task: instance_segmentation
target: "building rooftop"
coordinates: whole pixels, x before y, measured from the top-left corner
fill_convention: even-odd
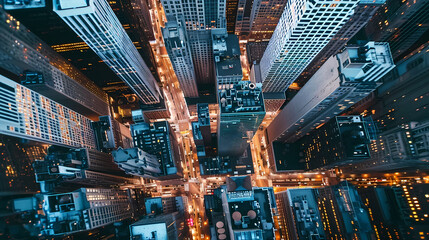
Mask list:
[[[240,57],[240,51],[239,40],[237,36],[233,34],[227,34],[225,29],[217,29],[216,31],[212,31],[213,49],[215,61],[217,76],[233,76],[242,75],[242,71]]]
[[[245,112],[243,113],[252,112],[265,112],[262,90],[261,89],[262,85],[259,83],[255,84],[248,81],[242,81],[229,88],[224,88],[218,91],[219,96],[220,110],[221,114],[226,113],[236,113]]]

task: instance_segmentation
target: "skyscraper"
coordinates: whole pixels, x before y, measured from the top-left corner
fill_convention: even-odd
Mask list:
[[[235,84],[242,80],[243,76],[241,64],[240,59],[240,50],[238,38],[235,34],[228,34],[226,29],[211,29],[213,48],[213,53],[215,61],[216,83],[217,86],[225,84]]]
[[[162,172],[161,170],[160,178],[172,178],[182,176],[179,148],[175,134],[166,120],[161,122],[147,123],[140,123],[131,125],[131,132],[134,142],[134,146],[139,148],[145,152],[157,156]]]
[[[117,167],[110,154],[99,152],[95,150],[85,149],[76,149],[60,148],[55,146],[51,146],[48,151],[47,155],[34,161],[33,166],[36,180],[40,185],[41,193],[49,193],[63,191],[61,188],[62,185],[75,186],[106,187],[124,185],[142,184],[139,178],[128,177],[123,174],[122,170]]]
[[[268,138],[270,143],[274,141],[290,142],[294,142],[304,135],[347,109],[351,106],[367,96],[378,87],[382,84],[381,78],[394,68],[388,44],[380,43],[370,42],[363,46],[349,46],[341,53],[328,59],[306,84],[281,111],[267,129]]]
[[[218,122],[218,152],[220,156],[240,157],[249,145],[248,141],[252,139],[253,135],[258,129],[265,115],[264,103],[260,84],[252,83],[248,81],[242,81],[232,85],[225,85],[218,90],[218,97],[220,112]]]
[[[290,189],[275,194],[275,196],[279,213],[279,222],[281,239],[289,240],[298,239],[325,239],[325,234],[317,201],[318,194],[317,189],[307,189]]]
[[[19,137],[44,143],[59,145],[69,147],[83,147],[92,149],[96,148],[94,134],[91,128],[91,120],[35,92],[5,77],[0,75],[0,87],[3,97],[6,101],[0,101],[0,133],[11,136]]]
[[[164,42],[174,70],[179,82],[185,97],[194,98],[198,97],[198,93],[196,76],[189,43],[189,39],[185,27],[185,23],[183,18],[177,19],[173,16],[169,16],[168,21],[165,26],[162,30],[164,39]]]
[[[235,22],[236,20],[235,27],[235,34],[238,36],[246,36],[249,34],[252,22],[251,19],[253,0],[238,0],[237,14],[236,17]]]
[[[321,127],[311,132],[311,134],[304,137],[297,143],[301,145],[305,162],[305,169],[307,170],[321,168],[329,168],[367,159],[370,157],[369,146],[369,138],[366,126],[361,116],[337,116],[329,122]]]
[[[86,77],[76,68],[63,58],[40,39],[32,33],[18,21],[11,16],[0,9],[0,20],[1,18],[0,30],[2,37],[0,41],[0,53],[2,57],[0,61],[0,67],[18,76],[21,76],[22,84],[35,91],[58,102],[63,105],[93,119],[100,115],[108,115],[107,95],[90,80]]]
[[[47,218],[43,221],[44,227],[41,234],[49,236],[68,234],[76,232],[94,229],[103,226],[132,217],[131,205],[126,190],[94,188],[81,188],[73,192],[48,195],[44,195],[43,209]]]
[[[266,187],[261,188],[257,187],[252,187],[250,176],[240,176],[236,177],[227,178],[227,184],[223,185],[219,188],[214,190],[214,195],[204,195],[204,202],[205,208],[209,222],[211,234],[218,239],[229,239],[233,240],[244,239],[275,239],[273,214],[276,210],[277,206],[275,201],[273,189]]]
[[[159,164],[158,158],[154,155],[145,152],[138,148],[132,148],[124,149],[120,148],[112,152],[114,160],[118,165],[123,170],[128,174],[134,175],[146,178],[154,178],[158,177],[161,173],[160,162]]]
[[[147,216],[134,224],[130,225],[130,233],[132,239],[144,239],[148,238],[165,239],[185,239],[188,235],[185,223],[185,216],[184,212],[187,208],[187,198],[183,196],[181,197],[170,197],[162,198],[158,197],[154,198],[146,198],[145,201],[146,212]]]
[[[229,34],[234,34],[235,32],[236,17],[237,17],[238,0],[229,0],[231,1],[226,1],[226,23],[227,27],[226,27]]]
[[[326,62],[328,58],[332,56],[337,54],[349,41],[352,38],[363,28],[364,28],[378,10],[380,6],[384,4],[386,0],[367,0],[363,1],[360,1],[354,10],[353,14],[350,18],[347,23],[342,26],[340,30],[336,33],[325,47],[317,55],[308,66],[297,80],[301,85],[305,83],[305,81],[312,77],[315,72]]]
[[[110,116],[100,116],[98,121],[91,123],[91,126],[94,131],[95,139],[97,147],[97,150],[104,152],[108,152],[112,150],[120,147],[124,148],[128,148],[132,147],[132,140],[129,128],[118,122]]]
[[[294,82],[304,69],[348,20],[352,14],[359,0],[329,1],[320,1],[292,0],[287,3],[283,13],[275,30],[264,55],[261,61],[261,71],[263,82],[263,92],[284,92],[290,84]]]
[[[35,160],[43,158],[46,154],[48,145],[46,145],[31,141],[27,141],[17,138],[0,134],[0,176],[1,180],[0,185],[0,191],[4,196],[25,193],[35,193],[40,189],[34,178],[34,174],[32,164]]]
[[[155,79],[151,72],[128,36],[106,0],[94,0],[96,1],[66,3],[58,0],[54,4],[54,10],[90,47],[113,70],[123,81],[127,83],[140,100],[147,104],[150,104],[159,102],[159,89]]]
[[[198,88],[200,95],[210,95],[215,96],[215,78],[213,50],[211,35],[211,31],[205,30],[203,31],[188,31],[189,44],[191,51],[197,82]]]
[[[162,4],[164,8],[165,15],[167,16],[172,15],[179,19],[183,17],[186,24],[186,30],[203,30],[215,28],[226,28],[226,18],[225,13],[226,1],[222,0],[204,0],[206,1],[186,0],[175,1],[167,0],[161,0]]]
[[[287,1],[283,0],[264,1],[260,0],[253,1],[250,23],[251,24],[249,38],[248,36],[249,41],[269,41],[274,31],[285,8]]]
[[[321,188],[318,189],[318,203],[322,221],[325,229],[326,239],[334,239],[337,237],[340,239],[351,239],[355,238],[365,240],[373,239],[374,230],[371,226],[368,211],[362,201],[355,187],[346,181],[344,181],[337,185]]]
[[[392,54],[395,61],[400,60],[400,56],[401,58],[415,49],[410,48],[429,30],[429,16],[427,13],[429,10],[429,3],[426,1],[398,0],[388,0],[385,8],[378,12],[370,22],[365,30],[370,40],[375,41],[380,41],[389,42],[392,50]]]

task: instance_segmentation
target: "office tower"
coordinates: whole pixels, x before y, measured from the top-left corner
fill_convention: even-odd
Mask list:
[[[164,10],[166,16],[174,16],[178,19],[183,16],[185,21],[187,30],[203,30],[215,28],[226,28],[226,18],[225,13],[226,1],[220,0],[208,0],[204,1],[186,0],[177,1],[161,0]]]
[[[429,10],[429,3],[426,1],[413,1],[409,0],[405,1],[397,0],[388,0],[385,8],[380,10],[368,24],[365,30],[369,39],[373,41],[380,41],[389,42],[392,52],[393,57],[396,61],[407,54],[414,50],[412,47],[422,37],[429,28],[428,21],[429,21],[429,17],[427,13]]]
[[[11,16],[0,9],[0,20],[1,18],[0,31],[3,37],[0,41],[0,53],[3,57],[0,61],[0,67],[18,76],[21,76],[22,83],[31,89],[52,99],[69,108],[93,119],[100,115],[108,115],[107,95],[76,68],[69,63],[47,45]]]
[[[183,212],[174,212],[167,214],[159,215],[155,217],[151,218],[144,218],[130,225],[130,229],[131,239],[166,239],[179,240],[184,238],[188,234],[185,230],[185,220]]]
[[[242,37],[242,36],[246,37],[249,34],[251,26],[251,16],[252,12],[253,0],[238,0],[238,4],[236,16],[235,31],[235,35]]]
[[[384,131],[379,134],[377,139],[371,141],[370,149],[371,157],[368,161],[357,163],[353,168],[357,171],[365,170],[366,171],[381,171],[405,169],[427,169],[428,167],[426,161],[429,155],[429,128],[429,121],[423,122],[411,122],[389,130]]]
[[[211,130],[209,105],[205,103],[201,104],[197,104],[197,110],[199,127],[202,135],[203,141],[205,146],[210,146],[212,142],[212,139]]]
[[[370,143],[366,126],[363,120],[362,116],[338,116],[333,119],[321,127],[315,130],[308,135],[301,139],[299,143],[304,154],[305,164],[305,169],[328,168],[346,164],[370,158],[369,146],[367,145]]]
[[[132,217],[132,213],[130,203],[126,190],[94,188],[81,188],[73,192],[48,195],[44,195],[43,209],[45,213],[46,218],[43,222],[44,228],[41,235],[51,236],[67,234],[94,229],[98,227],[104,226]]]
[[[90,125],[91,121],[87,118],[21,85],[16,83],[9,79],[0,75],[0,90],[3,96],[7,101],[0,102],[0,134],[23,138],[29,140],[33,140],[44,143],[72,147],[76,147],[95,148],[94,134]]]
[[[149,154],[145,152],[138,148],[132,148],[124,149],[120,148],[112,152],[114,159],[118,166],[128,174],[142,177],[147,178],[154,178],[158,177],[161,173],[160,164],[157,157],[155,155]]]
[[[241,82],[234,84],[230,89],[228,84],[218,91],[219,105],[220,110],[218,122],[218,152],[220,156],[224,156],[237,157],[241,156],[249,145],[248,141],[252,139],[253,135],[258,129],[265,115],[265,110],[261,87],[261,84],[257,84],[246,81],[241,81]]]
[[[210,115],[209,106],[207,103],[197,104],[197,110],[198,122],[191,122],[192,126],[194,139],[197,149],[197,153],[198,157],[210,156],[214,156],[214,149],[217,146],[213,146],[212,139],[211,127],[210,122]]]
[[[342,26],[340,30],[336,33],[325,47],[317,55],[303,72],[297,80],[298,83],[302,85],[326,62],[328,58],[332,56],[337,54],[341,50],[342,50],[349,40],[353,38],[362,28],[364,28],[378,10],[380,6],[384,4],[387,0],[366,0],[364,1],[360,1],[354,10],[353,14],[350,18],[347,23]]]
[[[263,92],[285,92],[289,85],[293,83],[305,68],[349,19],[352,14],[354,9],[359,1],[355,0],[341,1],[318,1],[294,0],[288,2],[270,41],[261,62],[261,71],[263,82]]]
[[[46,154],[47,146],[33,141],[28,141],[14,137],[0,134],[0,177],[1,181],[0,186],[0,192],[5,195],[14,195],[20,193],[34,193],[39,191],[39,187],[35,181],[33,172],[32,163],[37,159],[43,158]]]
[[[95,139],[97,147],[97,150],[104,152],[108,152],[119,147],[128,148],[132,147],[132,140],[131,136],[130,131],[127,127],[121,124],[114,119],[110,116],[100,116],[98,121],[90,123],[94,131]]]
[[[269,42],[267,41],[261,41],[257,42],[249,41],[246,45],[246,49],[247,59],[250,65],[251,68],[255,62],[258,63],[259,63],[267,47]]]
[[[277,205],[279,222],[281,239],[289,240],[298,239],[325,239],[325,234],[317,199],[318,194],[317,189],[304,188],[302,189],[290,189],[275,194]]]
[[[188,209],[186,208],[187,202],[187,197],[183,196],[179,196],[177,197],[160,197],[146,198],[145,201],[145,205],[146,213],[147,215],[154,214],[156,215],[161,214],[166,214],[176,212],[182,212]]]
[[[364,46],[348,47],[341,53],[328,59],[316,73],[282,110],[269,126],[267,129],[267,133],[270,143],[274,141],[290,142],[294,142],[309,132],[347,109],[351,106],[367,96],[379,86],[380,86],[382,77],[388,73],[394,66],[387,43],[379,43],[369,42]]]
[[[237,11],[238,5],[239,0],[233,0],[229,1],[226,1],[226,27],[229,35],[230,34],[234,34],[235,32],[235,27],[237,15]]]
[[[108,187],[114,185],[140,184],[142,182],[137,178],[125,177],[123,173],[114,162],[110,154],[104,153],[89,149],[71,149],[52,146],[48,149],[48,153],[44,158],[40,158],[34,161],[33,165],[36,182],[40,183],[41,192],[55,192],[60,187],[66,183],[73,184],[80,186],[93,186],[91,187],[103,186]]]
[[[250,21],[251,26],[250,30],[249,41],[262,41],[268,43],[274,31],[285,8],[287,1],[283,0],[268,1],[254,0],[253,4]]]
[[[225,84],[235,84],[242,80],[243,77],[240,59],[240,48],[238,38],[236,35],[230,34],[227,33],[226,29],[211,29],[213,48],[213,53],[215,61],[215,66],[216,78],[217,86]]]
[[[204,202],[207,218],[208,216],[212,238],[217,239],[229,239],[233,240],[244,239],[275,239],[273,214],[276,210],[276,204],[274,196],[274,192],[272,188],[266,188],[252,187],[250,176],[241,176],[235,177],[227,178],[227,184],[223,185],[219,188],[214,190],[213,195],[204,195]]]
[[[159,102],[159,90],[155,79],[147,66],[123,28],[112,10],[106,1],[102,0],[98,1],[93,1],[86,3],[71,3],[55,2],[54,6],[54,10],[92,49],[123,81],[127,83],[140,100],[147,104],[150,104]],[[87,15],[91,17],[91,21],[86,18]],[[96,34],[101,37],[92,37]]]
[[[404,235],[405,228],[399,226],[404,224],[404,220],[401,218],[400,207],[396,199],[395,193],[392,187],[378,186],[367,186],[363,187],[359,187],[357,190],[362,200],[368,211],[373,229],[376,230],[376,236],[380,239],[388,239],[394,237],[397,239],[406,239]]]
[[[372,228],[368,212],[361,199],[355,187],[346,181],[344,181],[337,185],[318,189],[318,203],[322,221],[325,229],[326,239],[360,239],[365,240],[373,239],[374,231]]]
[[[157,157],[162,170],[160,178],[172,178],[180,176],[182,175],[181,167],[181,163],[179,151],[179,148],[175,134],[171,128],[167,121],[161,121],[148,124],[149,123],[140,123],[131,125],[131,132],[134,143],[134,147],[140,148],[140,149],[149,154],[155,155]]]
[[[195,72],[191,52],[189,45],[189,40],[185,28],[185,23],[183,18],[177,19],[173,16],[169,16],[168,21],[162,29],[163,36],[166,49],[170,59],[172,65],[185,97],[192,98],[198,98],[198,92]]]
[[[215,78],[213,50],[211,35],[211,31],[188,31],[189,43],[190,48],[194,65],[198,88],[200,96],[210,95],[215,96]]]
[[[188,235],[185,223],[185,216],[184,212],[187,204],[187,197],[174,197],[162,198],[158,197],[156,198],[149,198],[145,199],[146,213],[147,217],[130,225],[130,229],[131,239],[145,239],[149,238],[162,239],[185,239]]]
[[[426,94],[429,90],[429,81],[427,77],[429,73],[429,44],[424,44],[413,52],[408,56],[396,64],[397,66],[391,77],[385,79],[385,83],[378,88],[375,94],[369,102],[370,106],[365,106],[366,104],[353,111],[359,114],[363,113],[372,116],[379,126],[380,130],[389,130],[403,124],[413,121],[421,122],[426,121],[429,113],[429,109],[427,106],[429,103],[429,99]],[[403,97],[405,92],[406,97]]]

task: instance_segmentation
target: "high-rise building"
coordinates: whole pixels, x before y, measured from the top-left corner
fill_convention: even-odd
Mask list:
[[[177,19],[173,16],[167,17],[168,21],[165,26],[162,30],[165,46],[170,59],[172,65],[185,97],[194,98],[198,98],[198,92],[195,72],[191,52],[189,45],[189,41],[185,27],[185,23],[183,18]]]
[[[225,84],[235,84],[242,80],[243,76],[240,58],[240,48],[238,38],[235,34],[228,34],[226,29],[211,29],[213,48],[213,53],[215,61],[215,65],[216,79],[217,86]]]
[[[327,168],[346,164],[367,159],[370,157],[369,144],[370,143],[366,125],[361,116],[337,116],[321,127],[315,130],[308,135],[302,138],[299,143],[304,154],[305,165],[305,169]]]
[[[0,101],[0,134],[2,134],[45,143],[70,147],[80,147],[96,149],[94,134],[91,128],[91,120],[67,108],[62,105],[31,90],[5,77],[0,75],[0,89],[3,97],[6,101]]]
[[[204,202],[206,213],[209,220],[210,229],[213,239],[229,239],[233,240],[246,239],[275,239],[273,213],[277,209],[273,189],[265,187],[261,188],[257,187],[252,187],[250,176],[240,176],[236,177],[227,178],[227,184],[223,185],[219,188],[214,190],[213,195],[204,195]]]
[[[281,236],[281,239],[289,240],[298,239],[312,239],[316,240],[325,239],[325,235],[324,228],[319,210],[317,199],[318,194],[317,189],[312,189],[305,188],[301,189],[291,189],[281,192],[275,194],[279,216],[279,232]]]
[[[429,30],[429,17],[427,13],[429,10],[429,3],[426,1],[398,0],[388,0],[384,8],[380,10],[368,24],[365,30],[369,39],[373,41],[378,41],[389,42],[395,62],[401,58],[415,49],[410,48]]]
[[[226,27],[229,34],[234,34],[235,32],[235,27],[237,15],[238,2],[240,1],[236,0],[229,0],[231,1],[226,1]]]
[[[0,191],[4,196],[9,195],[14,195],[18,193],[34,193],[40,190],[39,185],[35,182],[32,164],[35,160],[43,158],[46,154],[48,146],[32,141],[28,141],[14,137],[0,134],[0,180],[1,178],[0,187]]]
[[[99,152],[95,150],[85,149],[71,149],[52,146],[49,148],[48,153],[44,158],[37,159],[33,164],[34,172],[36,180],[40,185],[41,192],[45,193],[52,192],[57,192],[61,185],[70,184],[81,186],[89,186],[94,187],[103,186],[107,187],[111,186],[140,184],[141,182],[139,178],[126,177],[113,161],[111,154]]]
[[[22,84],[35,91],[69,108],[93,119],[100,115],[108,115],[107,95],[90,80],[86,77],[76,68],[63,58],[40,39],[32,33],[18,21],[11,16],[0,9],[0,20],[1,18],[0,31],[3,37],[0,41],[0,67],[18,76],[21,76]]]
[[[411,122],[380,133],[377,139],[371,141],[370,149],[371,157],[372,158],[367,161],[356,164],[354,167],[357,171],[365,169],[365,171],[383,171],[399,169],[427,169],[427,159],[429,155],[429,121],[425,122]]]
[[[401,208],[399,204],[396,200],[396,196],[394,188],[390,187],[380,186],[365,186],[357,189],[362,201],[367,209],[370,217],[370,221],[374,230],[376,231],[376,236],[380,239],[388,239],[394,237],[397,239],[406,239],[404,233],[405,228],[400,226],[404,224],[404,219],[401,218],[400,208]]]
[[[325,229],[326,239],[359,239],[366,240],[373,239],[374,234],[369,217],[368,211],[362,201],[355,187],[346,181],[344,181],[337,185],[318,189],[318,199],[319,211],[321,214],[321,218]]]
[[[259,63],[262,58],[265,51],[268,45],[269,41],[260,41],[256,42],[250,41],[246,44],[246,49],[247,59],[249,63],[250,66],[252,67],[255,62],[258,63]]]
[[[155,155],[149,154],[145,152],[138,148],[132,148],[124,149],[120,148],[112,152],[114,159],[118,166],[128,174],[134,175],[146,178],[154,178],[158,177],[161,173],[160,163],[159,163],[158,159]]]
[[[109,5],[106,0],[66,3],[61,1],[54,2],[54,10],[90,47],[123,81],[127,83],[140,100],[147,104],[150,104],[159,102],[159,89],[154,77],[135,47]],[[86,17],[91,15],[91,21]]]
[[[274,31],[285,8],[287,1],[283,0],[266,1],[258,0],[254,0],[253,4],[250,21],[251,26],[250,29],[249,41],[262,41],[268,43]]]
[[[171,197],[163,198],[157,197],[155,198],[146,198],[145,201],[146,212],[147,216],[137,222],[130,225],[130,229],[131,239],[173,239],[175,240],[184,239],[188,236],[185,220],[185,209],[187,209],[187,197]]]
[[[235,27],[235,35],[240,36],[246,36],[249,34],[252,22],[251,19],[253,0],[238,0],[238,4],[236,16],[235,22],[236,20]]]
[[[258,129],[265,115],[265,110],[261,87],[261,83],[257,84],[246,81],[242,81],[235,84],[227,85],[223,85],[218,91],[218,99],[220,111],[218,121],[218,155],[223,156],[237,157],[241,156],[249,145],[249,141],[252,139],[253,135]]]
[[[157,157],[162,171],[159,178],[172,178],[180,176],[182,175],[179,148],[175,134],[171,128],[167,121],[159,121],[161,122],[147,123],[140,123],[131,125],[131,132],[134,143],[134,147],[140,148],[140,149],[149,154],[154,155]]]
[[[98,150],[104,152],[108,152],[119,147],[128,148],[132,147],[132,140],[129,128],[118,122],[110,116],[100,116],[98,121],[90,123],[94,132],[95,138]]]
[[[196,77],[197,81],[198,89],[200,96],[210,95],[215,96],[215,72],[211,31],[207,30],[202,31],[188,31],[189,43],[193,60]]]
[[[325,47],[319,53],[308,66],[297,80],[298,83],[302,85],[326,62],[328,58],[332,56],[337,54],[349,41],[352,38],[363,28],[364,28],[377,11],[381,5],[383,5],[387,0],[366,0],[364,1],[360,1],[354,10],[354,12],[347,23],[336,33]]]
[[[203,30],[215,28],[226,28],[226,0],[208,0],[204,1],[188,0],[175,1],[165,0],[161,0],[164,10],[166,16],[174,16],[178,19],[183,17],[186,24],[186,30]]]
[[[42,231],[42,235],[52,236],[57,235],[71,234],[76,232],[90,230],[129,218],[133,216],[129,197],[126,190],[94,188],[81,188],[73,192],[48,195],[44,195],[43,209],[46,217],[43,222],[44,228]]]
[[[341,53],[328,59],[316,73],[307,83],[280,112],[267,129],[269,142],[277,141],[288,142],[294,142],[309,132],[347,109],[368,95],[382,84],[381,78],[395,67],[387,43],[378,43],[370,42],[363,46],[348,47]]]
[[[331,39],[349,19],[352,14],[354,9],[359,1],[355,0],[333,1],[335,0],[325,1],[292,0],[288,2],[270,41],[261,62],[261,71],[263,82],[263,92],[285,92],[289,85],[293,83],[312,60],[326,45]]]

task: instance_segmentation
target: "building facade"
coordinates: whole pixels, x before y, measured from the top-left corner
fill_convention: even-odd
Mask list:
[[[107,1],[103,0],[96,0],[94,1],[69,4],[60,1],[54,2],[54,10],[91,48],[132,90],[143,103],[150,104],[159,102],[159,88],[154,77],[123,28]]]
[[[44,143],[64,146],[69,147],[80,147],[96,149],[94,134],[91,128],[91,120],[82,115],[75,112],[54,101],[39,94],[5,77],[0,75],[0,82],[1,96],[5,101],[0,102],[0,133],[6,135],[12,136]]]
[[[248,81],[242,81],[230,87],[230,85],[226,85],[218,91],[218,98],[220,111],[218,121],[218,155],[223,156],[238,157],[242,155],[249,145],[249,141],[252,139],[253,135],[258,129],[265,115],[264,103],[260,84],[255,84]]]
[[[42,232],[42,235],[51,236],[69,234],[93,229],[120,221],[132,217],[131,205],[126,190],[91,188],[81,188],[73,192],[49,195],[49,194],[44,195],[43,209],[46,215],[44,222],[45,228]]]
[[[189,39],[186,32],[185,27],[185,23],[183,18],[177,19],[172,16],[170,16],[165,26],[162,30],[164,39],[165,46],[174,70],[179,82],[185,97],[194,98],[198,97],[197,81],[191,52],[189,44]]]
[[[328,59],[316,73],[307,83],[280,112],[267,129],[269,142],[277,141],[288,142],[294,142],[312,130],[344,111],[367,96],[382,84],[382,77],[384,76],[395,67],[392,60],[388,44],[381,43],[370,42],[363,46],[348,47],[341,53]]]
[[[167,121],[160,121],[162,122],[146,123],[142,123],[131,125],[131,132],[135,147],[139,148],[149,154],[157,156],[162,172],[161,170],[160,178],[172,178],[182,176],[179,148],[175,134]]]
[[[352,14],[354,9],[359,1],[355,0],[335,1],[317,1],[296,0],[288,2],[270,41],[261,62],[261,71],[263,82],[263,92],[285,92],[289,85],[293,83],[312,60],[326,45],[331,39],[349,19]]]
[[[0,32],[2,36],[0,47],[0,53],[2,57],[0,61],[0,67],[18,76],[21,76],[21,83],[31,89],[50,98],[71,109],[93,119],[100,115],[108,115],[107,95],[89,79],[40,39],[14,18],[2,10],[0,10],[0,19],[2,20],[0,26]]]

